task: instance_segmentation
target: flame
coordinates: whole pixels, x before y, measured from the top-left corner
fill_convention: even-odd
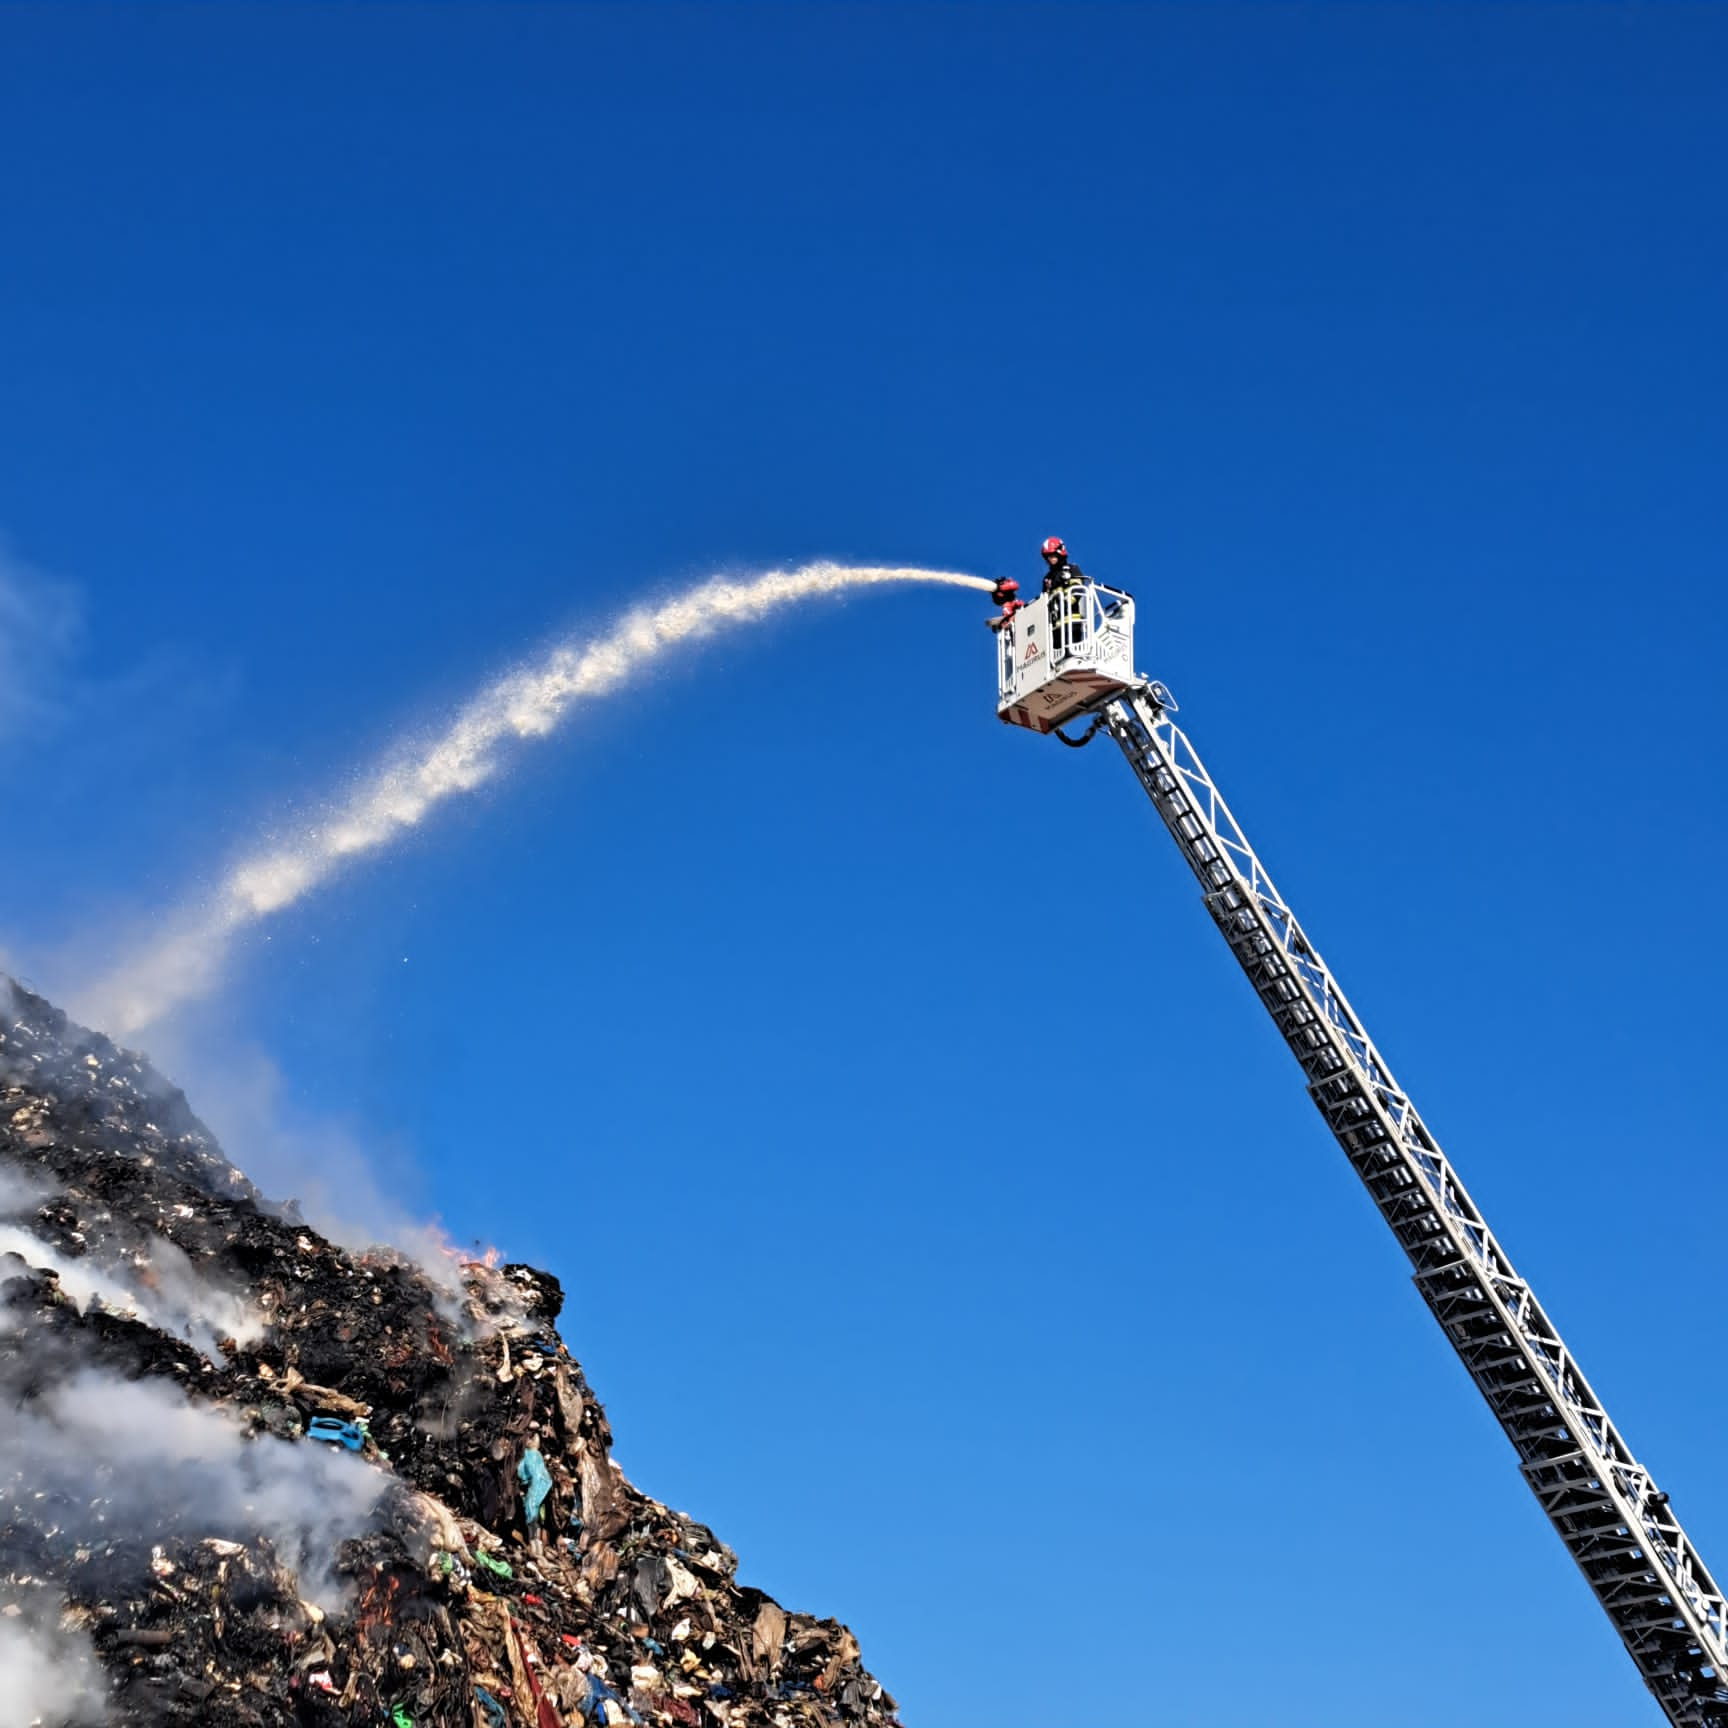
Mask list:
[[[391,1623],[395,1601],[400,1588],[400,1579],[393,1571],[389,1575],[377,1574],[360,1599],[355,1618],[355,1635],[362,1638],[373,1626]]]
[[[434,1221],[429,1227],[438,1252],[461,1269],[479,1267],[488,1270],[496,1270],[503,1260],[503,1251],[496,1247],[488,1247],[478,1254],[458,1246],[450,1240],[438,1223]]]

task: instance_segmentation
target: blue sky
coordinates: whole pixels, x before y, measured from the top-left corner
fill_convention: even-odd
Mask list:
[[[1725,466],[1723,11],[1695,6],[12,7],[0,14],[0,528],[30,613],[0,663],[0,942],[51,992],[67,944],[102,947],[530,648],[709,571],[833,556],[1030,574],[1046,532],[1140,599],[1140,663],[1174,687],[1197,745],[1406,1085],[1706,1555],[1728,1569],[1720,1304],[1723,793]],[[915,1728],[1097,1723],[1306,1728],[1607,1728],[1657,1717],[1233,966],[1123,764],[999,728],[982,604],[962,593],[875,593],[710,646],[531,753],[506,783],[284,919],[243,955],[191,1070],[265,1053],[298,1145],[359,1142],[407,1204],[551,1269],[635,1480],[712,1522],[784,1602],[847,1620]]]

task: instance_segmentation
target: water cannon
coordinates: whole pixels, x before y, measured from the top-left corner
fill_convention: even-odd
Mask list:
[[[1009,576],[998,580],[991,594],[992,603],[1005,606],[1016,601],[1019,585],[1017,581]]]

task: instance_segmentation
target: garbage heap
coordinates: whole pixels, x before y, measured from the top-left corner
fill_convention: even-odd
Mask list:
[[[79,1723],[531,1728],[581,1724],[896,1725],[895,1702],[860,1664],[858,1643],[842,1624],[792,1612],[737,1579],[737,1556],[705,1526],[637,1491],[613,1461],[607,1415],[555,1329],[563,1297],[556,1279],[524,1265],[424,1267],[390,1250],[348,1254],[247,1183],[177,1093],[142,1061],[0,978],[0,1728]]]

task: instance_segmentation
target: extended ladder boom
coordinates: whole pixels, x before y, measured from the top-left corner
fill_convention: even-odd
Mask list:
[[[1208,910],[1306,1076],[1311,1097],[1415,1269],[1414,1282],[1518,1453],[1523,1474],[1674,1728],[1728,1728],[1728,1656],[1724,1598],[1652,1479],[1630,1452],[1529,1287],[1517,1274],[1258,858],[1189,741],[1173,721],[1161,686],[1139,683],[1096,709],[1197,878]]]

